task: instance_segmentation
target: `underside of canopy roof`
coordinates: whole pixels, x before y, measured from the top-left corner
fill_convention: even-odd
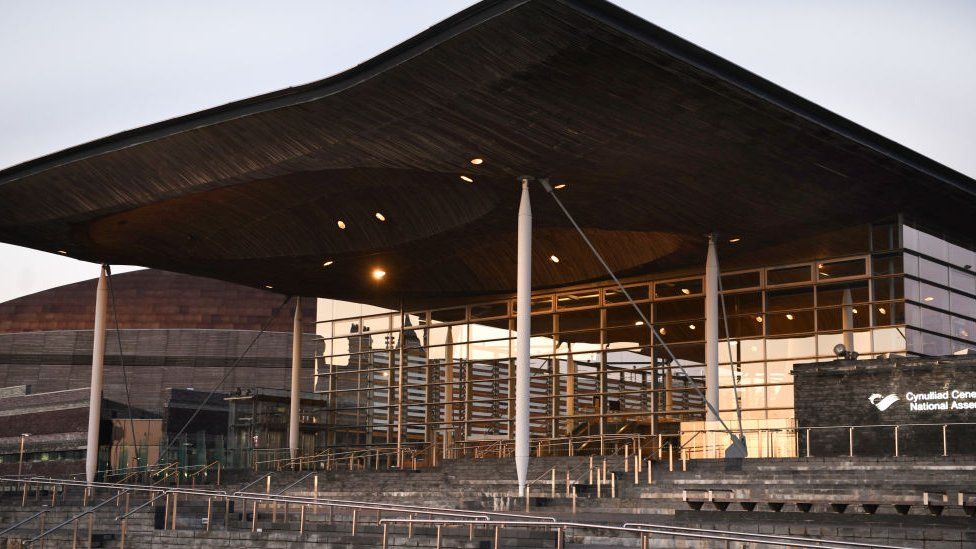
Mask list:
[[[703,265],[705,233],[715,231],[742,241],[721,251],[725,265],[789,256],[829,256],[835,239],[816,237],[900,213],[938,219],[947,229],[971,232],[976,182],[813,104],[606,2],[577,0],[483,1],[360,66],[322,81],[288,89],[115,135],[0,171],[0,237],[2,241],[97,262],[141,265],[293,293],[391,305],[399,301],[418,305],[513,292],[518,175],[527,174],[565,184],[559,195],[618,274],[629,275]],[[606,275],[549,197],[534,187],[534,288],[549,288],[598,280]],[[368,275],[377,266],[388,273],[379,283]]]

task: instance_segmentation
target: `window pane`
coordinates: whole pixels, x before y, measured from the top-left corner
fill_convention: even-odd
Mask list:
[[[794,405],[794,385],[781,385],[779,386],[771,386],[767,388],[768,408],[792,408]]]
[[[918,232],[918,243],[917,250],[921,253],[942,261],[947,260],[948,254],[948,247],[947,242],[938,237],[920,230]]]
[[[903,254],[891,254],[893,255],[877,256],[872,259],[872,274],[876,275],[899,274],[903,272]]]
[[[771,269],[767,270],[767,284],[774,285],[803,282],[811,280],[811,270],[808,264],[803,266],[791,267],[776,269]]]
[[[498,303],[478,304],[471,306],[471,318],[482,318],[505,317],[508,313],[508,309],[507,302]]]
[[[874,300],[878,301],[885,300],[896,300],[904,298],[904,279],[901,277],[895,277],[893,278],[883,278],[873,280],[874,290]]]
[[[599,310],[589,310],[580,312],[562,313],[558,315],[559,332],[566,332],[582,330],[594,330],[600,328],[600,314]]]
[[[864,303],[869,301],[868,281],[858,281],[857,282],[830,284],[822,284],[817,287],[817,305],[818,307],[856,303]]]
[[[726,312],[729,316],[743,314],[753,314],[762,312],[762,292],[746,292],[742,293],[722,294],[719,308],[720,314],[722,310],[721,303],[724,301]]]
[[[737,316],[729,317],[728,322],[728,329],[734,339],[745,338],[761,337],[763,333],[763,324],[757,321],[756,316],[751,315],[747,316]],[[720,318],[719,327],[719,338],[727,338],[725,330],[725,323]]]
[[[578,308],[599,305],[599,290],[588,290],[583,292],[562,294],[557,297],[557,309],[567,309]]]
[[[739,289],[758,287],[760,284],[760,271],[751,271],[749,272],[729,274],[721,276],[721,289],[724,291]]]
[[[972,318],[976,318],[976,302],[973,298],[955,293],[950,293],[950,310],[954,313],[967,316]]]
[[[657,283],[655,285],[655,296],[660,298],[663,297],[676,297],[699,294],[702,294],[702,282],[701,278],[696,278],[686,280]]]
[[[624,287],[632,300],[637,301],[645,300],[649,299],[649,285],[644,285],[630,286]],[[619,288],[605,289],[604,295],[605,303],[627,303],[627,298]]]
[[[815,338],[812,336],[788,338],[769,338],[766,343],[767,351],[767,357],[771,359],[787,359],[810,358],[816,356]]]
[[[976,278],[973,274],[953,269],[949,269],[949,284],[951,288],[972,294],[976,294]]]
[[[767,292],[767,311],[784,311],[801,309],[806,308],[812,308],[814,304],[814,289],[811,287],[802,287],[802,288],[779,290],[772,290]]]
[[[704,298],[693,298],[691,299],[686,299],[667,301],[654,303],[654,323],[664,323],[682,320],[695,320],[704,318]]]
[[[606,310],[606,322],[608,327],[619,326],[642,326],[644,322],[632,305],[628,304],[623,306],[609,307]],[[647,304],[641,305],[643,314],[647,317],[649,312]]]
[[[814,330],[814,318],[813,311],[806,310],[804,311],[798,311],[772,314],[772,313],[766,315],[767,335],[782,335],[798,333],[812,333]]]
[[[867,304],[859,307],[850,307],[849,326],[844,327],[844,320],[845,308],[841,307],[824,309],[818,309],[817,314],[817,327],[818,331],[836,331],[870,327],[870,312]]]
[[[872,228],[872,251],[878,251],[889,250],[898,248],[898,227],[897,223],[889,223],[891,224],[875,225]]]
[[[976,340],[976,323],[972,320],[953,316],[951,319],[951,335],[961,339],[972,340]]]
[[[944,289],[935,287],[925,283],[919,283],[919,301],[924,304],[929,306],[949,310],[949,305],[948,298],[949,292]]]
[[[976,259],[974,259],[974,252],[964,247],[954,244],[949,244],[948,256],[950,264],[964,268],[968,265],[970,268],[976,265]]]
[[[919,258],[919,267],[918,276],[923,279],[937,284],[944,285],[948,285],[948,268],[944,265],[923,258]]]
[[[874,313],[875,325],[882,326],[902,324],[905,322],[904,313],[904,304],[899,302],[893,302],[891,303],[879,303],[874,308]]]
[[[865,274],[865,259],[852,260],[818,263],[818,278],[822,280],[863,275]]]

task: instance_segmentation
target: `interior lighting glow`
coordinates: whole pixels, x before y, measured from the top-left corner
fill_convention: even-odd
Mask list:
[[[639,320],[634,323],[635,326],[643,326],[644,324],[644,322],[640,320]]]
[[[734,237],[736,238],[732,238],[728,241],[731,243],[736,243],[740,241],[742,239],[738,237]]]
[[[791,313],[789,313],[785,315],[788,320],[794,320],[794,315]]]
[[[382,213],[378,212],[377,212],[373,215],[375,215],[376,219],[382,222],[382,221],[386,221],[386,218]]]
[[[691,330],[695,330],[696,328],[695,324],[690,324],[689,327]]]
[[[374,268],[371,274],[374,279],[376,280],[380,280],[384,278],[386,274],[387,273],[383,270],[379,268]]]
[[[470,161],[471,164],[476,165],[480,165],[483,163],[483,159],[481,158],[472,158]]]
[[[557,190],[563,189],[567,187],[567,184],[562,183],[554,186],[553,188]]]
[[[332,260],[328,260],[323,263],[323,267],[327,267],[333,265],[334,261]]]
[[[925,302],[929,302],[934,301],[935,298],[931,296],[926,296],[924,299]]]
[[[878,310],[879,313],[883,315],[887,314],[886,313],[886,309],[883,307],[879,307]]]
[[[686,295],[690,295],[691,291],[690,290],[686,288],[682,288],[681,291],[682,294]]]
[[[559,257],[555,255],[550,255],[549,259],[554,263],[559,263],[560,261]]]
[[[338,228],[342,230],[346,229],[346,223],[342,220],[338,220],[337,223]]]
[[[462,180],[466,182],[471,183],[474,181],[473,178],[470,177],[465,175],[461,175],[460,178]]]
[[[756,322],[761,323],[763,322],[763,320],[762,316],[756,316],[755,318]]]

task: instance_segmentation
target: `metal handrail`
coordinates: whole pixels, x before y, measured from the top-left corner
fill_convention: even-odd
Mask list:
[[[817,540],[813,538],[798,536],[767,534],[744,532],[735,532],[749,537],[769,539],[791,540],[803,542],[835,543],[850,547],[881,548],[886,547],[871,543],[871,544],[838,540]],[[635,528],[662,528],[671,530],[716,533],[728,533],[728,531],[702,528],[694,528],[648,523],[625,523],[622,527]]]
[[[601,530],[642,534],[654,534],[701,539],[740,542],[760,542],[765,544],[807,549],[847,549],[851,547],[865,547],[861,544],[853,544],[845,541],[823,540],[812,538],[802,538],[806,541],[800,541],[796,538],[784,537],[778,542],[769,537],[761,537],[757,534],[715,531],[720,533],[701,533],[692,529],[684,531],[669,527],[645,526],[640,527],[603,525],[599,524],[568,522],[543,523],[523,521],[499,521],[481,522],[465,520],[423,519],[401,519],[380,519],[380,524],[425,524],[448,525],[509,526],[559,528]],[[880,549],[910,549],[906,547],[873,544],[868,546]]]
[[[281,495],[289,489],[299,484],[304,481],[308,478],[313,475],[318,474],[318,473],[314,471],[306,474],[297,480],[276,491],[274,495]]]
[[[0,536],[5,534],[38,517],[50,511],[49,509],[44,509],[0,531]]]
[[[262,475],[255,480],[245,485],[236,491],[235,490],[234,496],[240,493],[244,493],[244,490],[264,480],[268,477],[272,476],[271,471]]]
[[[30,545],[37,541],[67,525],[85,516],[93,513],[102,507],[117,500],[126,494],[130,493],[130,490],[123,490],[114,496],[77,514],[72,517],[26,541],[27,544]]]

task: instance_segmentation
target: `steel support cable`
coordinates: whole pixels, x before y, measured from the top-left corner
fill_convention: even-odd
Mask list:
[[[685,368],[678,360],[664,340],[660,336],[645,314],[635,302],[603,257],[583,231],[574,218],[556,195],[547,178],[538,180],[547,193],[553,198],[557,205],[580,235],[585,243],[645,324],[650,327],[653,337],[657,340],[667,353],[672,363],[678,366],[682,373],[691,384],[691,386],[704,403],[707,408],[714,413],[723,428],[733,439],[737,438],[730,428],[721,417],[718,411],[706,398],[698,382],[693,379]]]
[[[293,296],[289,295],[284,300],[272,313],[271,317],[267,320],[260,330],[251,340],[247,346],[206,397],[194,411],[181,428],[172,438],[170,441],[159,453],[157,464],[163,459],[165,452],[169,450],[177,439],[185,432],[188,427],[211,398],[240,364],[243,359],[248,353],[260,337],[267,331],[271,324],[277,317],[280,312],[291,300]]]
[[[124,360],[123,348],[117,310],[116,302],[112,280],[111,266],[105,263],[104,268],[106,272],[106,279],[112,311],[118,348],[118,355],[121,368],[127,408],[128,409],[129,421],[133,439],[133,447],[136,452],[136,466],[138,467],[139,458],[137,437],[134,426],[134,422],[127,376],[127,372]]]

